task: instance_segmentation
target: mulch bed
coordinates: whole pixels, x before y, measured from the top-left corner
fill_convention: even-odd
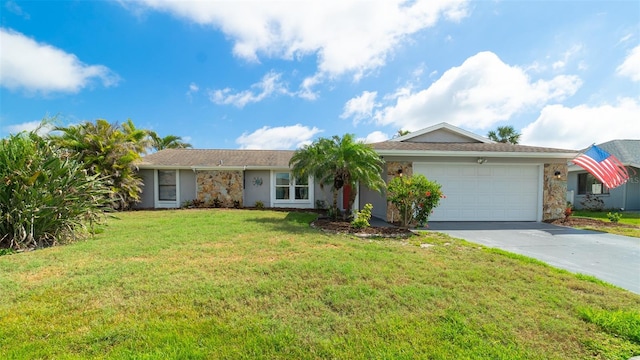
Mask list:
[[[344,234],[350,234],[361,237],[409,237],[415,234],[407,229],[403,229],[395,226],[385,227],[378,227],[372,226],[367,228],[359,229],[352,227],[349,221],[335,221],[325,218],[319,218],[310,225],[313,227],[318,228],[326,232]],[[627,224],[615,223],[594,219],[570,217],[569,219],[561,219],[550,222],[552,224],[570,227],[590,227],[597,228],[616,227],[639,228],[636,226]]]
[[[355,235],[361,237],[408,237],[414,235],[410,230],[396,227],[378,227],[372,226],[367,228],[359,229],[352,227],[350,223],[346,221],[334,221],[324,218],[319,218],[310,225],[313,227],[318,228],[326,232]]]
[[[568,219],[560,219],[549,222],[552,224],[564,226],[575,227],[592,227],[596,228],[600,227],[604,228],[609,227],[616,227],[635,228],[639,228],[636,226],[628,224],[616,223],[609,222],[596,219],[584,218],[575,217],[571,217]]]

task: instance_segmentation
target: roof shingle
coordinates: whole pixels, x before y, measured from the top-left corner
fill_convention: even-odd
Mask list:
[[[289,150],[242,150],[220,149],[166,149],[146,156],[137,165],[142,168],[156,166],[195,167],[213,167],[217,166],[234,167],[252,166],[257,167],[288,167],[289,162],[294,152]]]

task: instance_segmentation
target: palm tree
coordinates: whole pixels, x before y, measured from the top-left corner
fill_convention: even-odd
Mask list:
[[[521,134],[516,132],[513,126],[501,126],[496,129],[498,130],[493,130],[488,132],[487,137],[492,140],[497,142],[504,143],[518,144]]]
[[[139,200],[141,191],[142,181],[136,174],[134,163],[145,152],[147,135],[146,130],[136,129],[131,120],[129,120],[121,126],[110,123],[103,119],[98,119],[93,123],[88,121],[75,126],[63,127],[56,127],[53,131],[59,131],[60,135],[50,135],[50,139],[56,146],[69,152],[71,156],[76,156],[83,164],[89,174],[99,174],[105,177],[107,184],[111,190],[110,195],[114,209],[126,209]]]
[[[383,161],[371,146],[354,140],[354,134],[347,134],[342,137],[336,136],[330,138],[321,138],[309,145],[303,147],[295,152],[291,159],[289,164],[292,168],[292,172],[297,176],[314,176],[322,186],[328,184],[332,185],[334,214],[337,214],[337,201],[338,191],[346,185],[350,186],[352,190],[349,198],[345,216],[349,216],[357,193],[357,184],[360,183],[376,191],[383,191],[386,185],[382,177]]]
[[[393,136],[394,138],[399,137],[406,135],[410,133],[410,131],[408,130],[399,129],[395,135]]]
[[[160,137],[156,132],[148,130],[148,134],[151,140],[150,146],[156,151],[167,149],[174,149],[191,148],[192,146],[191,144],[183,142],[181,137],[173,135],[168,135],[164,137]]]

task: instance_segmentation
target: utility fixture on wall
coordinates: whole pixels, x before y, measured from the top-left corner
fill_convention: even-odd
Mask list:
[[[560,171],[556,171],[555,170],[554,175],[557,179],[561,179],[562,175],[561,177],[561,173]]]
[[[479,164],[483,164],[487,162],[487,159],[483,157],[481,157],[477,159],[477,163]]]

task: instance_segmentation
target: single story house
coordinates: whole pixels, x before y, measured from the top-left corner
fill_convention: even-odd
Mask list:
[[[562,218],[566,203],[568,161],[577,155],[576,151],[499,143],[446,123],[442,123],[388,141],[371,144],[385,162],[383,178],[389,181],[395,176],[421,174],[440,183],[446,196],[430,217],[430,221],[539,221]],[[145,156],[139,164],[139,172],[145,184],[139,208],[179,207],[186,201],[197,199],[204,202],[216,201],[223,206],[254,206],[259,200],[265,207],[314,208],[323,202],[328,205],[332,199],[329,187],[321,188],[312,178],[304,179],[295,178],[290,172],[288,164],[294,152],[281,150],[224,150],[168,149]],[[398,218],[394,207],[387,203],[385,195],[360,186],[354,207],[361,208],[367,203],[372,203],[374,216],[391,221]],[[342,205],[342,193],[339,200]]]
[[[568,190],[567,199],[578,209],[590,207],[584,203],[587,194],[600,200],[604,209],[618,209],[634,211],[640,211],[640,140],[613,140],[597,145],[597,146],[614,156],[627,168],[630,176],[626,183],[614,189],[608,189],[597,179],[583,168],[571,163],[569,167],[569,173],[567,186]]]

